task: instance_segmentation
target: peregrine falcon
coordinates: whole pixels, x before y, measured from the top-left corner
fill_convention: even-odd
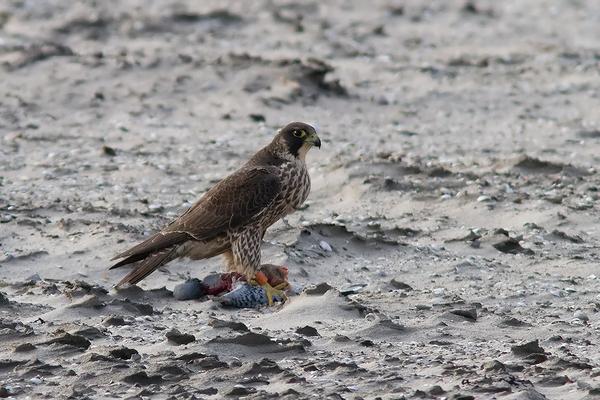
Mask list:
[[[244,165],[206,192],[192,207],[162,230],[136,246],[116,256],[113,260],[124,258],[110,269],[141,261],[118,285],[138,283],[158,268],[179,257],[202,259],[222,255],[228,272],[237,272],[264,288],[271,304],[273,294],[283,295],[280,291],[270,286],[264,274],[260,271],[261,259],[260,247],[267,228],[283,217],[297,210],[305,201],[309,193],[311,184],[305,161],[306,154],[313,145],[320,148],[321,142],[313,126],[300,122],[293,122],[280,129],[270,144],[260,150]]]

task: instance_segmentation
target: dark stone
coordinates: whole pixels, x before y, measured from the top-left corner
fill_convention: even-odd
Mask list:
[[[458,309],[450,311],[450,313],[461,316],[467,319],[472,321],[476,321],[477,319],[477,312],[475,308],[470,308],[472,309]]]
[[[337,335],[332,339],[336,342],[348,342],[352,340],[348,337],[344,335],[339,334],[335,334]]]
[[[115,360],[107,356],[96,353],[90,353],[85,356],[84,355],[84,360],[88,362],[107,361],[113,361]]]
[[[541,353],[533,353],[528,355],[523,359],[523,361],[533,365],[541,363],[547,360],[548,358],[545,354]]]
[[[113,157],[117,155],[117,153],[115,149],[106,145],[104,145],[103,144],[102,149],[103,154],[108,156]],[[96,98],[100,98],[99,95],[103,97],[101,99],[104,99],[102,93],[96,93]]]
[[[191,353],[187,353],[175,358],[176,360],[187,361],[185,362],[193,361],[198,359],[202,359],[208,357],[206,354],[197,352],[193,352]]]
[[[143,315],[152,315],[154,312],[153,308],[150,304],[140,303],[133,303],[133,306]]]
[[[19,345],[18,344],[15,348],[14,346],[13,352],[17,353],[20,352],[26,352],[31,351],[37,349],[35,348],[37,347],[30,343],[23,343]]]
[[[73,335],[69,333],[65,333],[60,336],[56,338],[49,340],[43,344],[53,344],[55,343],[68,345],[76,347],[83,349],[87,349],[92,343],[84,337],[79,335]]]
[[[198,394],[202,394],[212,396],[210,395],[214,395],[218,393],[218,391],[216,388],[212,387],[208,387],[208,388],[199,389],[195,392]]]
[[[454,344],[453,342],[444,340],[431,340],[429,343],[429,344],[441,346],[449,346]]]
[[[311,327],[313,326],[305,325],[307,326],[297,328],[295,333],[306,336],[320,336],[320,335],[316,329],[317,328]]]
[[[186,378],[189,372],[185,370],[180,366],[176,363],[168,363],[160,365],[153,364],[149,369],[155,374],[167,375],[171,375],[171,378]]]
[[[524,248],[520,245],[518,240],[514,238],[509,238],[493,245],[493,247],[500,251],[504,253],[515,254],[519,254],[519,253],[527,255],[534,255],[534,250]]]
[[[515,327],[524,326],[529,326],[531,325],[524,322],[513,317],[508,317],[510,318],[503,319],[500,324],[500,325],[505,326]]]
[[[225,343],[238,344],[248,346],[256,346],[273,345],[278,344],[272,340],[268,335],[250,332],[244,334],[233,337],[226,338],[218,337],[210,341],[210,343]]]
[[[397,280],[393,279],[390,282],[390,283],[395,289],[399,289],[407,291],[412,291],[413,289],[411,286],[405,283],[400,281],[395,281]]]
[[[555,376],[550,376],[544,377],[537,381],[536,383],[542,386],[553,387],[563,386],[564,385],[568,383],[572,383],[573,382],[568,376],[564,375],[559,375]]]
[[[89,326],[85,326],[81,328],[71,332],[73,334],[82,336],[90,340],[93,339],[103,338],[106,335],[96,327]]]
[[[558,370],[564,370],[568,368],[580,369],[581,370],[593,369],[595,367],[591,363],[587,362],[591,360],[585,359],[580,359],[574,356],[570,356],[572,357],[554,359],[552,365]]]
[[[127,322],[126,322],[123,317],[119,316],[111,315],[102,320],[104,325],[121,326],[131,324]]]
[[[507,382],[501,381],[494,384],[481,386],[477,385],[474,386],[472,390],[476,392],[489,393],[494,393],[511,392],[512,389],[510,384]]]
[[[242,385],[235,385],[235,386],[225,392],[226,397],[227,396],[236,397],[249,395],[254,393],[258,390],[257,389],[250,387],[246,387]]]
[[[250,119],[255,122],[266,122],[266,118],[261,114],[249,114]]]
[[[331,361],[321,365],[322,368],[326,370],[334,370],[338,368],[346,368],[346,369],[354,371],[358,369],[358,368],[357,364],[353,362],[349,363],[345,363],[337,361]]]
[[[56,371],[64,368],[59,365],[53,365],[43,362],[36,358],[24,364],[23,367],[15,368],[15,370],[19,369],[19,374],[22,376],[33,376],[37,375],[42,376],[51,376],[55,375]]]
[[[429,391],[429,393],[433,396],[439,396],[447,392],[444,389],[438,385],[434,385]]]
[[[333,288],[328,284],[324,282],[309,288],[305,288],[304,292],[309,295],[322,295]]]
[[[112,349],[108,352],[112,357],[125,360],[129,360],[135,354],[139,354],[137,350],[135,349],[124,347],[117,347],[119,348]]]
[[[214,318],[213,318],[208,321],[208,325],[216,329],[223,328],[228,328],[240,332],[248,332],[249,329],[244,323],[235,321],[226,321]]]
[[[241,385],[256,385],[258,384],[267,385],[271,382],[266,378],[261,376],[248,376],[250,377],[245,377],[237,381],[236,384]]]
[[[228,364],[225,362],[218,360],[218,356],[206,356],[208,357],[194,361],[194,365],[196,365],[206,370],[221,368],[228,368]]]
[[[428,175],[431,177],[445,177],[453,174],[451,171],[443,167],[439,166],[437,166],[428,171]]]
[[[303,370],[307,372],[318,371],[319,369],[317,365],[315,364],[310,364],[303,367]]]
[[[569,235],[564,232],[563,232],[556,229],[551,232],[551,234],[556,236],[562,239],[575,243],[583,243],[583,239],[580,237],[576,235]]]
[[[518,355],[527,355],[537,353],[545,353],[544,349],[539,346],[539,342],[536,338],[536,340],[517,345],[511,347],[512,352]]]
[[[506,369],[505,365],[501,362],[497,360],[491,360],[493,361],[486,362],[483,366],[484,370],[487,371],[505,371]]]
[[[461,11],[464,13],[473,14],[478,14],[479,12],[474,2],[470,1],[469,1],[462,7]]]
[[[184,334],[179,331],[176,329],[172,329],[165,334],[165,335],[168,340],[178,345],[184,345],[195,341],[196,340],[194,335],[188,334]]]
[[[257,363],[255,362],[243,369],[243,373],[246,375],[271,374],[275,374],[283,372],[283,371],[276,362],[272,360],[267,358],[263,358],[260,362]]]
[[[132,374],[128,375],[123,378],[123,381],[128,383],[137,384],[144,386],[160,383],[162,380],[162,376],[156,375],[148,376],[145,371],[140,371]]]

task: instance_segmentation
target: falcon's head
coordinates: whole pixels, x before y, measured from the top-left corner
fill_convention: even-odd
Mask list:
[[[280,142],[285,146],[287,151],[297,158],[303,161],[305,160],[306,154],[311,147],[315,146],[321,148],[321,141],[317,134],[316,130],[311,126],[307,124],[299,122],[293,122],[280,129],[276,138],[280,138]]]

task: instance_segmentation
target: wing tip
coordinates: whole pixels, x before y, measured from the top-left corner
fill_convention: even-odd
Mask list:
[[[170,247],[172,248],[165,249],[157,253],[153,253],[141,255],[133,255],[119,262],[110,268],[111,269],[135,262],[143,259],[144,261],[127,274],[116,286],[119,287],[128,284],[135,285],[156,270],[173,259],[172,257],[177,247]]]

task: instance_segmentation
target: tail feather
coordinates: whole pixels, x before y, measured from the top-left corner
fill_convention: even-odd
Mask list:
[[[143,254],[146,256],[152,253],[152,252],[176,245],[182,244],[191,239],[191,235],[185,232],[169,232],[167,233],[159,232],[130,249],[113,257],[111,260],[114,260],[125,257],[130,257]]]
[[[109,268],[110,270],[126,265],[133,263],[137,261],[142,260],[150,255],[152,253],[142,253],[144,254],[140,254],[129,256],[129,257],[122,260],[117,263]]]
[[[134,285],[149,275],[157,269],[178,257],[177,252],[177,246],[166,248],[151,254],[138,266],[134,268],[131,272],[120,281],[117,286],[121,286],[127,283]],[[133,256],[123,261],[110,268],[115,268],[122,265],[126,261],[139,256]],[[138,261],[140,258],[126,263]]]

